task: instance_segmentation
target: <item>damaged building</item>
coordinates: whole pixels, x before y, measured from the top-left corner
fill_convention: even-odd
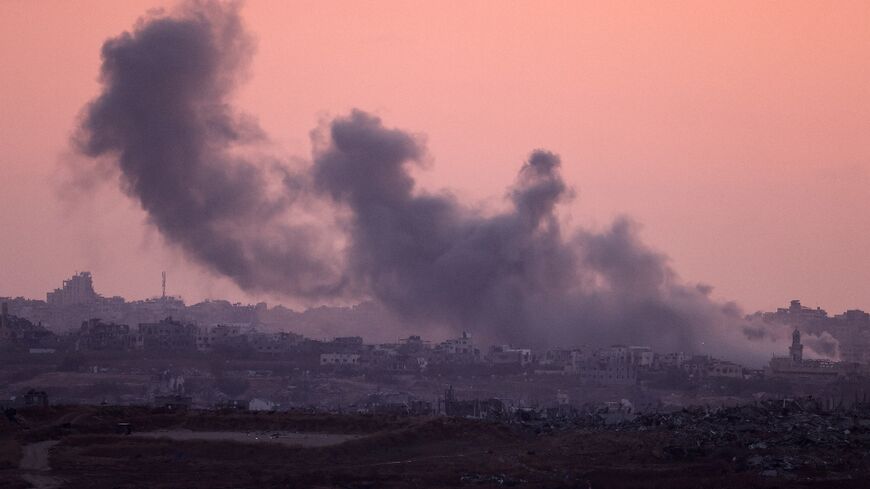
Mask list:
[[[0,306],[0,347],[8,349],[26,349],[54,344],[56,337],[53,333],[45,328],[40,324],[35,325],[27,319],[18,317],[9,313],[8,303],[4,302]]]

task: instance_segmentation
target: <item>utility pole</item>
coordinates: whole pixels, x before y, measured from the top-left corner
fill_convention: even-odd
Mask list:
[[[164,270],[162,273],[162,298],[165,299],[166,295],[166,273]]]

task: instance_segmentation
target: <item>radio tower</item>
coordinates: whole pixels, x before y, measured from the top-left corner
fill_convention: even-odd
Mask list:
[[[166,273],[164,270],[162,273],[162,298],[165,299],[166,295]]]

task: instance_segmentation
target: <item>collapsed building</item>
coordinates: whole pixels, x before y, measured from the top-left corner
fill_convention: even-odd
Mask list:
[[[196,349],[196,338],[199,328],[195,325],[174,320],[170,317],[156,323],[146,323],[138,325],[138,334],[136,340],[137,348],[148,350],[161,350],[192,351]]]
[[[271,333],[252,331],[246,335],[247,340],[247,344],[254,352],[266,354],[283,354],[291,351],[303,340],[303,336],[292,332],[279,332]]]
[[[40,324],[35,325],[26,319],[9,314],[8,304],[4,301],[0,307],[0,347],[16,349],[17,348],[30,348],[44,345],[51,342],[56,339],[55,335]]]
[[[497,418],[507,414],[507,407],[501,399],[492,398],[488,399],[479,399],[461,400],[457,399],[453,386],[449,386],[445,393],[443,401],[443,413],[448,416],[475,418]]]
[[[106,323],[99,319],[92,319],[83,322],[79,331],[77,349],[83,350],[94,351],[110,350],[111,351],[123,351],[131,349],[135,346],[136,342],[135,336],[130,334],[130,327],[125,324],[117,324],[112,322]]]

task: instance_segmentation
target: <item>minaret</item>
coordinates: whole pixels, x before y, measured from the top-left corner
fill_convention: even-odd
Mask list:
[[[793,340],[792,344],[789,350],[791,358],[794,363],[798,363],[802,362],[802,354],[803,346],[801,343],[801,335],[798,329],[795,329],[792,336]]]

